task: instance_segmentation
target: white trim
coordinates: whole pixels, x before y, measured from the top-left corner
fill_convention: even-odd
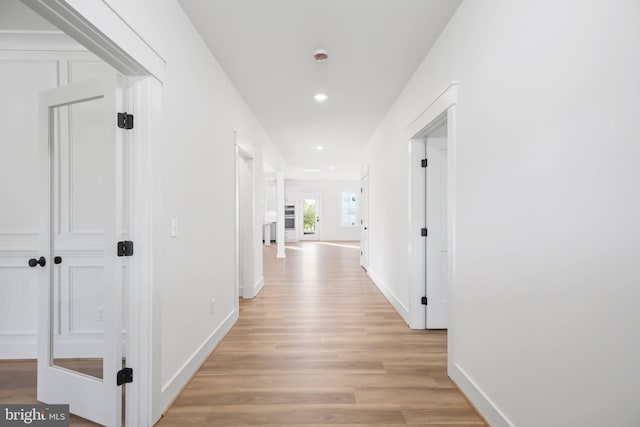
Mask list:
[[[505,414],[500,411],[493,401],[489,398],[457,363],[449,364],[448,373],[452,380],[462,389],[469,400],[471,400],[483,417],[489,422],[492,427],[513,427],[514,425]]]
[[[127,396],[126,425],[153,425],[161,415],[161,411],[157,408],[160,396],[161,361],[160,328],[153,325],[160,325],[160,291],[154,291],[153,282],[153,198],[154,191],[152,142],[160,139],[162,134],[161,105],[161,85],[158,80],[150,77],[131,81],[129,109],[137,116],[136,125],[133,134],[130,179],[131,236],[136,245],[131,267],[132,286],[130,291],[129,322],[130,338],[126,354],[128,366],[138,373],[135,381],[127,386]],[[139,409],[131,411],[131,407]]]
[[[439,116],[451,106],[457,104],[458,90],[458,82],[452,82],[432,103],[407,126],[407,133],[408,139],[425,137],[424,136],[440,124],[435,120]]]
[[[182,391],[182,389],[218,344],[235,324],[238,319],[238,310],[233,309],[220,325],[212,332],[198,348],[162,387],[162,406],[164,412],[178,394]]]
[[[152,75],[160,81],[164,81],[165,67],[165,61],[120,15],[104,1],[68,0],[23,0],[21,1],[84,46],[125,75],[147,76]]]
[[[12,359],[37,359],[37,333],[32,334],[21,334],[19,335],[25,337],[25,341],[13,341],[2,339],[0,341],[0,351],[1,359],[11,360]],[[15,339],[18,335],[18,334],[12,335],[4,333],[2,338],[11,338]]]
[[[373,282],[398,313],[407,324],[409,323],[409,311],[407,308],[383,281],[373,270],[369,269],[367,273]]]
[[[87,52],[88,50],[83,46],[61,31],[22,31],[0,30],[0,51],[54,51],[77,52]]]
[[[254,284],[254,293],[253,291],[254,297],[257,296],[259,292],[263,289],[264,285],[264,276],[261,276],[258,281]]]

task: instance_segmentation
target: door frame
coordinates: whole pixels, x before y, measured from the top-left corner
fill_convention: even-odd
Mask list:
[[[130,234],[135,244],[135,255],[130,261],[130,280],[137,285],[132,287],[129,296],[127,364],[134,372],[134,381],[127,385],[126,402],[126,425],[152,425],[161,417],[163,409],[161,399],[160,329],[152,326],[160,324],[160,293],[153,288],[153,207],[154,193],[152,159],[152,143],[163,139],[161,110],[162,84],[165,71],[165,61],[127,22],[104,2],[86,2],[79,0],[20,0],[26,5],[98,56],[128,79],[128,112],[137,115],[135,131],[129,136],[131,160],[129,167]]]
[[[457,82],[453,82],[420,114],[407,126],[408,146],[408,175],[409,193],[408,220],[410,284],[409,325],[412,329],[426,329],[426,307],[421,302],[425,288],[425,240],[420,234],[421,228],[425,226],[425,204],[426,192],[424,172],[420,162],[424,158],[426,137],[434,130],[446,123],[447,127],[448,167],[447,180],[448,188],[447,205],[449,217],[448,226],[448,248],[449,252],[448,277],[448,299],[449,303],[448,322],[448,349],[449,367],[455,354],[455,335],[456,331],[453,314],[456,291],[456,248],[455,244],[456,218],[456,128]]]
[[[316,220],[316,225],[323,220],[320,217],[321,209],[321,194],[316,192],[310,192],[308,193],[300,193],[298,197],[299,213],[297,216],[296,221],[299,221],[300,227],[298,236],[299,240],[316,240],[320,242],[321,238],[319,230],[322,226],[322,225],[314,232],[314,236],[317,236],[317,238],[309,239],[304,239],[304,199],[314,199],[316,202],[316,218],[320,218],[320,220]],[[311,197],[304,197],[309,196]]]

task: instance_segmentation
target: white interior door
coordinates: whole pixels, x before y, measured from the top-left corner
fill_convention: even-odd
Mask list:
[[[52,404],[69,404],[71,413],[107,426],[120,426],[122,417],[122,389],[117,385],[116,376],[123,363],[123,348],[122,291],[126,268],[125,258],[117,256],[117,242],[126,238],[123,221],[123,130],[117,128],[117,113],[122,105],[122,85],[118,77],[83,82],[43,92],[40,96],[40,126],[42,131],[40,152],[40,167],[41,229],[40,262],[37,266],[39,283],[39,327],[37,396],[40,401]]]
[[[361,178],[361,196],[360,200],[361,208],[361,236],[360,245],[361,251],[360,260],[360,264],[364,269],[368,269],[368,253],[369,233],[368,212],[369,212],[368,205],[368,195],[369,197],[368,184],[369,180],[368,174]]]
[[[427,138],[426,145],[426,156],[428,160],[428,166],[426,170],[426,225],[428,232],[426,240],[426,294],[428,301],[426,308],[426,325],[428,329],[447,329],[448,306],[447,295],[448,272],[447,205],[447,138]]]
[[[300,197],[301,219],[300,224],[302,225],[300,233],[300,240],[320,240],[320,223],[321,219],[320,212],[320,194],[302,194]]]

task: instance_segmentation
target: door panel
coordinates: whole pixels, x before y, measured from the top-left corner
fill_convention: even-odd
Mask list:
[[[426,145],[426,154],[428,161],[428,166],[426,170],[426,224],[428,231],[428,235],[426,239],[426,295],[428,299],[428,304],[426,308],[426,324],[428,329],[442,329],[447,328],[448,307],[447,286],[448,282],[447,213],[447,153],[446,138],[428,138]]]
[[[115,78],[79,83],[41,93],[40,101],[42,134],[40,151],[43,211],[41,252],[47,259],[46,265],[40,268],[40,304],[38,363],[38,399],[46,403],[68,403],[72,413],[104,425],[112,426],[121,425],[122,389],[116,385],[116,372],[122,368],[122,275],[125,260],[116,256],[116,244],[123,236],[122,217],[123,208],[122,189],[122,131],[116,128],[116,115],[122,102],[121,82]]]

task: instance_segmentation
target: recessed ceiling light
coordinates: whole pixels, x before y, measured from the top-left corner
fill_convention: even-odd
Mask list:
[[[314,97],[316,101],[321,102],[325,101],[328,98],[326,94],[322,93],[319,93],[314,96]]]
[[[315,147],[317,148],[316,149],[319,151],[323,150],[324,148],[323,146],[319,145]]]
[[[335,168],[335,166],[330,166],[329,168],[330,170],[334,170]]]
[[[319,169],[303,169],[304,172],[319,172]]]

